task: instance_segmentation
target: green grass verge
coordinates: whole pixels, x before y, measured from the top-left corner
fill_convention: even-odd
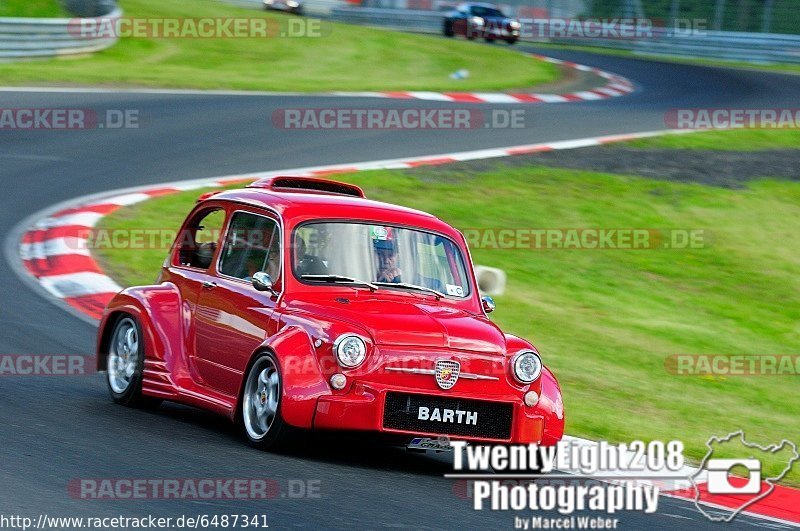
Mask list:
[[[713,150],[748,151],[776,149],[795,149],[800,148],[800,129],[734,129],[728,130],[707,131],[687,134],[666,135],[634,140],[624,145],[639,148]]]
[[[800,254],[800,236],[796,221],[800,216],[800,187],[797,183],[763,180],[737,190],[664,182],[635,177],[534,167],[491,169],[475,174],[442,168],[413,171],[375,171],[343,177],[365,188],[370,197],[429,211],[459,228],[499,227],[706,229],[714,235],[711,247],[691,250],[510,250],[472,249],[475,263],[505,269],[509,284],[492,317],[506,330],[534,341],[564,387],[569,434],[620,441],[679,438],[686,442],[688,456],[698,461],[705,452],[704,443],[711,434],[723,435],[740,427],[761,444],[800,434],[800,402],[796,401],[798,377],[697,377],[670,375],[665,369],[665,358],[673,354],[800,353]],[[159,198],[115,213],[102,221],[102,229],[177,228],[200,191]],[[98,255],[110,273],[124,285],[153,282],[167,251],[104,250]],[[774,456],[764,464],[768,474],[780,469]],[[787,482],[800,485],[800,467],[795,467]]]
[[[51,18],[68,17],[70,16],[57,0],[0,0],[0,17],[46,17]]]
[[[531,87],[558,79],[560,70],[550,64],[527,57],[503,46],[483,46],[470,42],[323,22],[323,35],[316,37],[223,38],[219,39],[186,38],[170,39],[126,38],[108,50],[86,57],[0,65],[0,76],[5,84],[36,83],[122,85],[225,89],[289,91],[374,90],[496,90]],[[215,0],[121,0],[126,17],[204,18],[227,17],[264,17],[281,27],[298,18],[231,6]],[[448,75],[460,69],[468,69],[471,75],[465,80],[450,80]]]

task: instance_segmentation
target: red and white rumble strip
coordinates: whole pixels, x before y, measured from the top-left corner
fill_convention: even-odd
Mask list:
[[[565,94],[533,93],[495,93],[473,92],[440,92],[418,91],[390,92],[337,92],[336,95],[347,96],[374,97],[402,99],[410,99],[464,103],[471,103],[518,104],[557,103],[599,100],[626,95],[634,91],[634,86],[629,80],[621,76],[592,67],[536,54],[526,54],[532,58],[578,70],[592,73],[606,80],[606,84],[602,87]]]
[[[156,197],[183,191],[249,183],[260,178],[275,175],[288,175],[316,177],[378,169],[405,169],[425,166],[601,145],[610,143],[669,134],[688,133],[692,130],[667,130],[534,144],[430,156],[293,169],[164,184],[110,192],[104,196],[96,196],[89,200],[79,198],[34,222],[25,232],[19,245],[19,253],[25,268],[50,295],[93,319],[98,319],[108,301],[122,288],[101,269],[88,250],[87,234],[103,217],[120,209]],[[776,485],[774,492],[766,499],[747,508],[744,514],[784,524],[800,527],[800,490]],[[685,479],[698,471],[688,465],[674,480],[654,479],[649,483],[657,485],[664,496],[694,500],[695,491]],[[734,496],[710,495],[705,487],[705,474],[696,478],[702,504],[723,509],[737,506],[739,502]],[[593,445],[597,442],[566,436],[570,440],[579,445]],[[622,474],[618,482],[629,481]]]

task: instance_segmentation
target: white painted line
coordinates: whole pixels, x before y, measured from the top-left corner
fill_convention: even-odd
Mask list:
[[[105,293],[117,293],[123,288],[107,276],[102,274],[90,272],[68,274],[40,277],[39,280],[42,286],[54,296],[58,298],[68,298]]]
[[[586,138],[588,139],[583,139],[564,141],[550,143],[549,146],[554,150],[574,149],[577,148],[601,145],[600,139],[594,138]]]
[[[489,93],[474,93],[472,95],[483,100],[488,103],[521,103],[519,99],[507,94]]]
[[[582,92],[577,92],[572,95],[579,97],[584,100],[595,100],[606,99],[600,95],[593,92],[585,91],[580,91]]]
[[[557,103],[570,101],[562,95],[544,94],[534,93],[530,95],[540,99],[546,103]]]
[[[49,257],[69,255],[91,256],[86,239],[73,237],[63,237],[46,240],[41,242],[25,243],[20,243],[20,255],[23,260],[45,259]]]
[[[108,198],[97,204],[111,204],[121,206],[127,206],[135,204],[139,202],[146,201],[152,197],[146,193],[132,193],[130,194],[124,194]],[[151,187],[152,189],[156,189],[156,187]]]
[[[452,102],[454,101],[452,97],[444,94],[436,92],[420,91],[415,91],[406,93],[415,98],[424,100],[441,101]]]
[[[67,226],[71,226],[94,227],[98,221],[104,217],[103,214],[87,211],[83,212],[78,212],[61,216],[48,218],[42,220],[36,224],[36,228],[41,229],[46,229]]]

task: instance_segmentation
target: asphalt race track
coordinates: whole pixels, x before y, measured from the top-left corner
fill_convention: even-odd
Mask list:
[[[211,414],[176,405],[165,405],[152,413],[112,405],[100,375],[80,377],[0,377],[0,508],[4,514],[67,516],[168,516],[214,514],[265,514],[270,526],[451,528],[510,527],[515,513],[474,512],[469,501],[456,495],[452,481],[441,477],[448,469],[447,459],[422,456],[395,449],[370,449],[353,440],[317,440],[317,447],[279,456],[249,449],[230,425]],[[459,105],[433,102],[309,96],[241,96],[0,92],[0,108],[69,107],[101,109],[139,109],[143,124],[140,130],[120,130],[0,132],[0,175],[3,197],[0,218],[1,231],[11,239],[19,222],[33,213],[73,197],[134,185],[295,167],[413,156],[663,129],[665,110],[678,107],[795,107],[800,95],[800,77],[527,48],[534,51],[600,68],[630,78],[638,88],[633,95],[595,102],[526,106],[526,130],[412,131],[284,131],[273,128],[269,116],[278,108],[342,106],[364,108]],[[99,501],[76,499],[67,492],[68,481],[79,478],[270,478],[277,481],[286,495],[288,480],[320,480],[319,499],[298,499],[280,496],[268,501],[181,501],[171,500]],[[93,354],[95,331],[91,325],[63,311],[22,282],[8,261],[0,262],[0,354]],[[717,529],[688,502],[661,498],[658,515],[622,514],[620,527],[638,529],[685,527]],[[764,522],[741,516],[725,529],[761,527]]]

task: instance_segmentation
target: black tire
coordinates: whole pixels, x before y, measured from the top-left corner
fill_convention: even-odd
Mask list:
[[[285,449],[291,441],[295,439],[296,431],[284,421],[281,414],[283,381],[279,365],[272,353],[263,353],[253,361],[246,375],[238,408],[238,419],[243,435],[250,445],[261,450],[278,450]]]
[[[449,37],[454,37],[455,34],[453,28],[453,24],[451,20],[447,19],[445,19],[443,25],[443,32],[444,36]]]
[[[509,38],[511,39],[507,39],[508,46],[509,45],[514,45],[517,41],[519,39],[515,38]]]
[[[484,40],[488,43],[490,43],[494,42],[495,39],[496,38],[490,35],[486,35],[484,38]]]
[[[162,401],[156,398],[144,396],[142,392],[143,371],[145,355],[144,344],[141,326],[135,318],[124,313],[117,319],[107,345],[108,353],[106,360],[106,381],[109,392],[115,403],[131,407],[156,408]]]

